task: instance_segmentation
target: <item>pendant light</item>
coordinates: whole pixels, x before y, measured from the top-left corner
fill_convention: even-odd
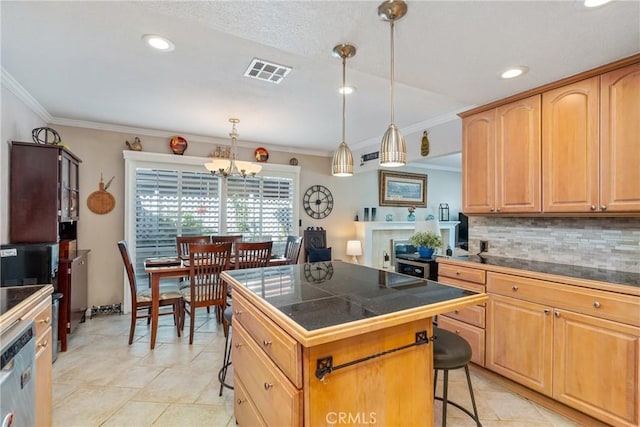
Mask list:
[[[406,163],[406,147],[404,138],[394,122],[394,105],[395,99],[394,76],[394,25],[395,21],[403,17],[407,11],[407,6],[405,2],[401,0],[387,0],[378,6],[378,15],[382,20],[390,22],[391,36],[391,58],[390,63],[391,99],[391,122],[382,139],[379,158],[380,166],[393,167],[404,166]]]
[[[338,148],[334,154],[332,164],[332,175],[340,177],[353,176],[353,157],[351,151],[346,143],[345,131],[346,121],[346,93],[345,89],[346,85],[346,59],[354,56],[356,52],[356,48],[348,44],[341,44],[334,47],[332,52],[333,56],[343,59],[342,60],[342,141]]]

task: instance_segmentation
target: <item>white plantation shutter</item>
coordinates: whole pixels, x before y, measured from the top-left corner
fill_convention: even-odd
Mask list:
[[[179,235],[243,234],[245,240],[274,240],[273,254],[283,254],[287,235],[297,234],[298,208],[295,202],[298,196],[299,166],[265,165],[260,175],[252,178],[231,177],[226,180],[212,176],[203,166],[206,159],[192,157],[128,151],[124,151],[126,170],[125,238],[128,243],[136,273],[141,283],[147,285],[143,265],[145,258],[159,256],[176,256],[175,236]],[[125,283],[125,296],[129,292]],[[125,311],[128,306],[125,298]]]

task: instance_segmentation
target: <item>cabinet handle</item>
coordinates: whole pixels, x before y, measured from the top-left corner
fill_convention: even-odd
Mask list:
[[[548,315],[549,313],[550,315],[550,310],[548,309],[544,309],[544,314]]]
[[[595,205],[591,205],[590,208],[593,212],[594,211],[596,210],[596,206]]]
[[[48,340],[44,340],[40,345],[41,348],[46,348],[48,345]]]
[[[496,212],[500,212],[502,210],[500,208],[496,208]]]
[[[268,391],[273,388],[273,384],[272,383],[268,383],[266,381],[264,384],[264,388],[267,392]]]
[[[245,402],[245,400],[238,398],[240,399],[236,399],[238,400],[236,401],[238,405],[240,405]]]
[[[462,273],[460,271],[456,271],[455,273],[456,275],[460,275]]]
[[[601,205],[600,208],[603,212],[604,211],[607,209],[607,206],[605,205]]]
[[[518,290],[518,286],[514,285],[513,284],[512,289],[514,292]]]
[[[39,320],[39,322],[45,324],[49,324],[51,322],[51,318],[48,316],[44,319]]]
[[[459,335],[460,334],[460,330],[457,330],[456,328],[455,333]]]
[[[263,346],[265,346],[266,347],[271,345],[272,343],[272,342],[267,340],[263,340]]]
[[[559,311],[555,311],[554,313],[555,317],[560,317],[560,313]]]
[[[236,343],[235,346],[235,348],[240,348],[242,345],[242,343]]]
[[[601,307],[601,305],[599,301],[595,301],[594,303],[593,301],[593,307],[597,309]]]
[[[459,314],[459,310],[457,309],[455,310],[454,311],[455,314]]]
[[[490,212],[494,212],[496,210],[494,208],[490,208]]]
[[[234,314],[238,316],[242,314],[243,312],[239,310],[236,310],[235,309]]]

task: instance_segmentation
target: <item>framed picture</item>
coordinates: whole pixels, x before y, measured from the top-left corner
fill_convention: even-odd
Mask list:
[[[426,207],[427,203],[427,174],[422,174],[398,172],[393,172],[385,170],[379,170],[379,206],[397,206],[406,207],[414,205],[417,207]]]

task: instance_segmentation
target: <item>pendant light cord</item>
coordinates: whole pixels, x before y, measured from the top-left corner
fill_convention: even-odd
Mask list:
[[[342,142],[346,141],[345,133],[346,121],[346,58],[347,57],[343,56],[342,61],[343,68],[342,79],[342,118]]]
[[[391,123],[395,125],[394,118],[395,95],[394,84],[394,78],[395,80],[394,73],[394,21],[393,18],[390,22],[391,34],[390,41],[391,39],[391,58],[390,71],[391,93]]]

